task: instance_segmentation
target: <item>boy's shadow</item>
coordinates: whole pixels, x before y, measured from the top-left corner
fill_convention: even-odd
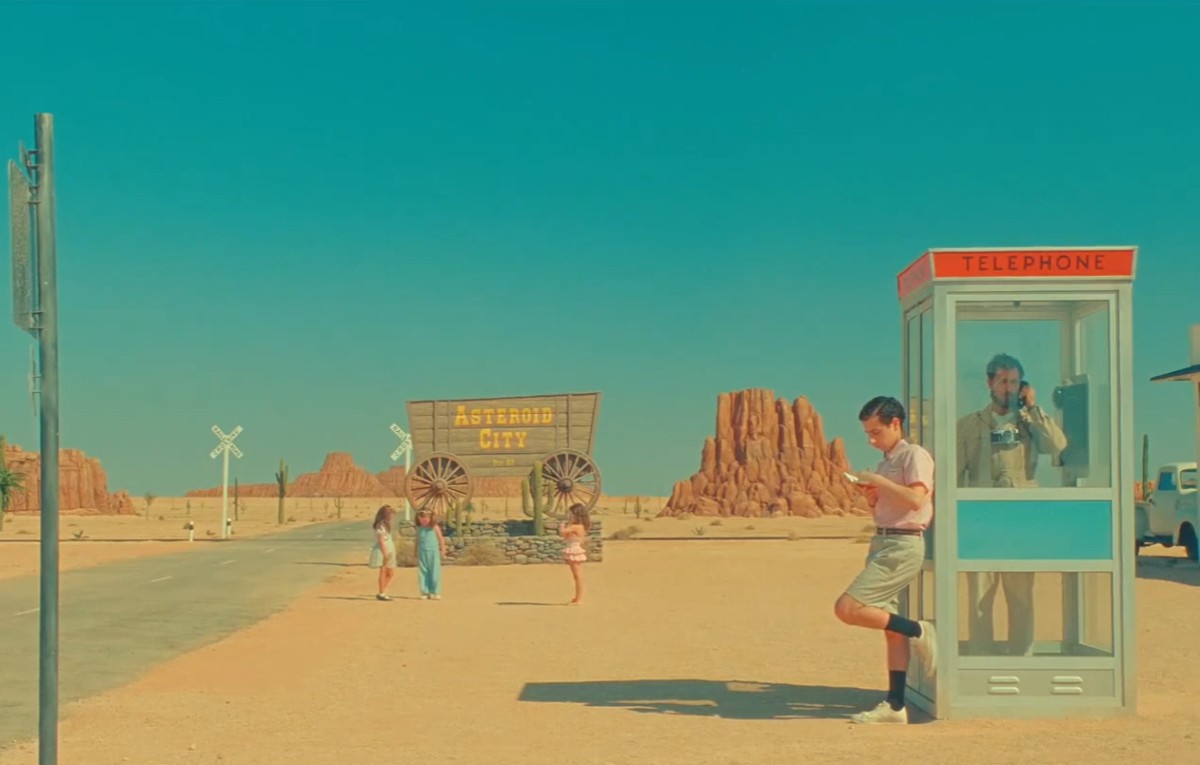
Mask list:
[[[527,683],[519,696],[520,701],[548,703],[572,703],[592,707],[614,707],[642,713],[676,714],[720,717],[730,719],[780,720],[810,718],[830,719],[843,718],[874,707],[883,699],[883,691],[859,688],[738,681],[717,681],[693,679],[647,680],[552,683]],[[929,722],[929,717],[910,705],[910,722]]]

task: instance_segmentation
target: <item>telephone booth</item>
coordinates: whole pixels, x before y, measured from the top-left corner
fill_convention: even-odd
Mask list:
[[[1135,247],[944,249],[926,251],[897,277],[902,310],[902,388],[909,413],[907,438],[928,448],[936,462],[934,521],[928,535],[925,568],[902,602],[905,615],[935,624],[938,672],[928,679],[915,658],[908,674],[911,703],[936,718],[1097,716],[1132,713],[1135,706],[1134,643],[1134,483],[1131,298],[1136,256]]]

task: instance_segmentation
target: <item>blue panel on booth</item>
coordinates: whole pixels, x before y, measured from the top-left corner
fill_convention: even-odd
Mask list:
[[[960,560],[1111,560],[1113,556],[1111,502],[1102,500],[1066,500],[1056,501],[1034,500],[960,500],[957,504],[958,542],[958,556]]]

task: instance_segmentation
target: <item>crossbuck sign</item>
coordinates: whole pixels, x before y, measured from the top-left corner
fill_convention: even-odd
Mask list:
[[[401,443],[391,455],[393,461],[397,460],[400,456],[404,456],[405,460],[406,479],[410,470],[412,443],[411,435],[406,432],[397,425],[393,423],[390,428],[399,438]],[[407,496],[404,497],[405,519],[406,523],[411,520],[410,516],[411,512]]]
[[[212,431],[220,441],[219,445],[210,453],[210,457],[214,459],[223,454],[222,512],[221,529],[221,539],[227,539],[229,531],[228,516],[228,479],[229,457],[230,452],[239,459],[244,455],[233,442],[243,429],[239,424],[230,434],[226,435],[218,426],[214,425]]]

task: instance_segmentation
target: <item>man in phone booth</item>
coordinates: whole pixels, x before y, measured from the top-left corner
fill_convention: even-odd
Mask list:
[[[1061,464],[1061,457],[1067,446],[1067,439],[1061,427],[1036,401],[1036,391],[1024,379],[1024,368],[1016,358],[1000,352],[989,361],[985,372],[990,399],[986,406],[961,418],[957,424],[957,486],[978,488],[1032,488],[1038,486],[1035,476],[1040,455],[1049,456],[1055,465]],[[1034,572],[969,572],[968,576],[971,607],[969,649],[972,655],[996,655],[993,622],[994,601],[1000,586],[1004,588],[1008,617],[1008,654],[1029,655],[1033,644],[1033,602]]]

